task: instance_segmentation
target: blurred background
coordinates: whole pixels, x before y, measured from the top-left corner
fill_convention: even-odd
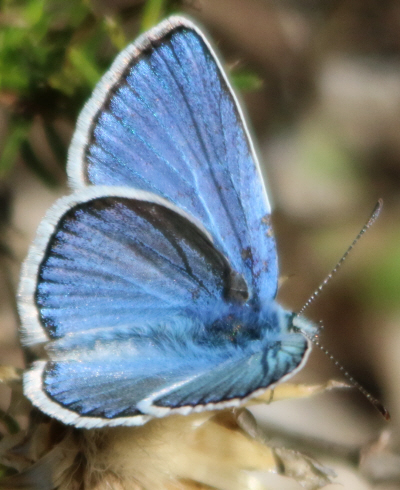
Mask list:
[[[386,428],[392,432],[391,451],[399,446],[400,399],[400,2],[395,0],[152,0],[148,1],[128,0],[1,0],[0,9],[0,363],[23,367],[23,358],[17,337],[18,323],[15,300],[20,265],[39,222],[50,205],[67,192],[65,170],[67,149],[78,113],[97,82],[117,53],[140,33],[171,13],[187,13],[205,28],[223,58],[224,65],[244,103],[254,133],[270,195],[274,205],[274,220],[283,284],[279,292],[280,303],[297,312],[319,284],[323,281],[367,220],[378,198],[383,198],[384,206],[378,221],[356,247],[339,272],[307,312],[309,318],[323,323],[322,342],[354,377],[390,409],[393,421],[386,425],[364,397],[354,390],[329,393],[306,401],[280,403],[255,410],[267,432],[280,429],[295,436],[299,445],[305,445],[331,460],[345,488],[399,488],[400,460],[390,451],[376,469],[366,469],[362,477],[355,474],[346,451],[366,444]],[[344,378],[328,357],[316,351],[297,381],[318,382]],[[0,391],[0,408],[6,409],[10,394],[6,390]]]

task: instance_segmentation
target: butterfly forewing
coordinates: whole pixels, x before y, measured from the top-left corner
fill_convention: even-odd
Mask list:
[[[188,21],[181,18],[171,18],[151,31],[119,56],[112,68],[113,76],[106,74],[80,117],[69,158],[69,172],[71,181],[76,188],[85,185],[124,185],[153,192],[167,199],[201,221],[213,237],[216,247],[228,258],[233,269],[244,276],[254,302],[274,298],[277,285],[277,264],[275,246],[269,219],[270,209],[257,161],[242,114],[232,90],[212,50],[198,29]]]
[[[164,319],[177,311],[201,317],[202,313],[212,311],[230,297],[231,284],[242,286],[243,290],[234,292],[236,298],[247,296],[244,280],[236,279],[226,259],[213,245],[208,235],[187,218],[166,202],[145,201],[142,197],[156,197],[126,188],[122,189],[95,187],[91,190],[92,199],[80,201],[73,196],[56,205],[57,223],[50,235],[43,252],[36,244],[29,255],[34,260],[39,257],[37,274],[38,279],[31,299],[25,293],[22,298],[29,306],[32,299],[42,326],[50,338],[59,338],[69,334],[106,328],[117,333],[121,328],[139,324],[144,329],[147,321]],[[26,331],[26,338],[32,336],[32,325]]]

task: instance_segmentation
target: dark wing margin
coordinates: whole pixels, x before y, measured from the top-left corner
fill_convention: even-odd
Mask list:
[[[100,82],[80,116],[69,154],[68,171],[71,184],[77,189],[90,185],[123,185],[152,192],[170,201],[200,221],[213,237],[215,245],[229,260],[233,269],[245,278],[253,302],[272,299],[276,295],[277,281],[277,259],[270,221],[270,208],[256,155],[237,99],[214,52],[200,30],[188,20],[180,17],[172,17],[142,36],[122,52]]]

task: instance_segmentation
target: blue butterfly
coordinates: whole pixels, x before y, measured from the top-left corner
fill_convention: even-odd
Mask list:
[[[170,17],[126,48],[101,80],[80,115],[69,153],[68,176],[75,193],[58,201],[43,220],[23,267],[19,298],[23,343],[42,355],[24,375],[24,394],[41,410],[65,423],[85,428],[142,424],[152,418],[236,406],[295,374],[305,363],[316,328],[302,317],[284,309],[275,302],[278,273],[276,250],[270,220],[271,211],[255,152],[237,100],[219,62],[201,31],[184,17]]]

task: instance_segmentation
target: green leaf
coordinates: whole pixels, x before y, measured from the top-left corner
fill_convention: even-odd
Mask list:
[[[47,0],[31,0],[26,3],[25,8],[21,11],[24,19],[28,26],[32,26],[39,23],[42,19],[44,14],[44,8]]]
[[[104,20],[104,24],[105,30],[109,37],[113,45],[120,51],[127,45],[127,42],[125,34],[121,25],[114,17],[107,16]]]
[[[143,32],[149,29],[158,23],[165,14],[166,9],[168,1],[166,0],[147,0],[142,13],[141,30]]]
[[[255,73],[246,69],[242,69],[240,70],[235,70],[231,71],[230,75],[230,79],[234,87],[240,91],[245,91],[249,92],[256,91],[261,89],[264,83],[262,79]]]
[[[101,76],[102,73],[93,61],[82,48],[82,46],[74,46],[69,49],[68,58],[72,64],[89,84],[91,86],[95,86],[95,85]]]

